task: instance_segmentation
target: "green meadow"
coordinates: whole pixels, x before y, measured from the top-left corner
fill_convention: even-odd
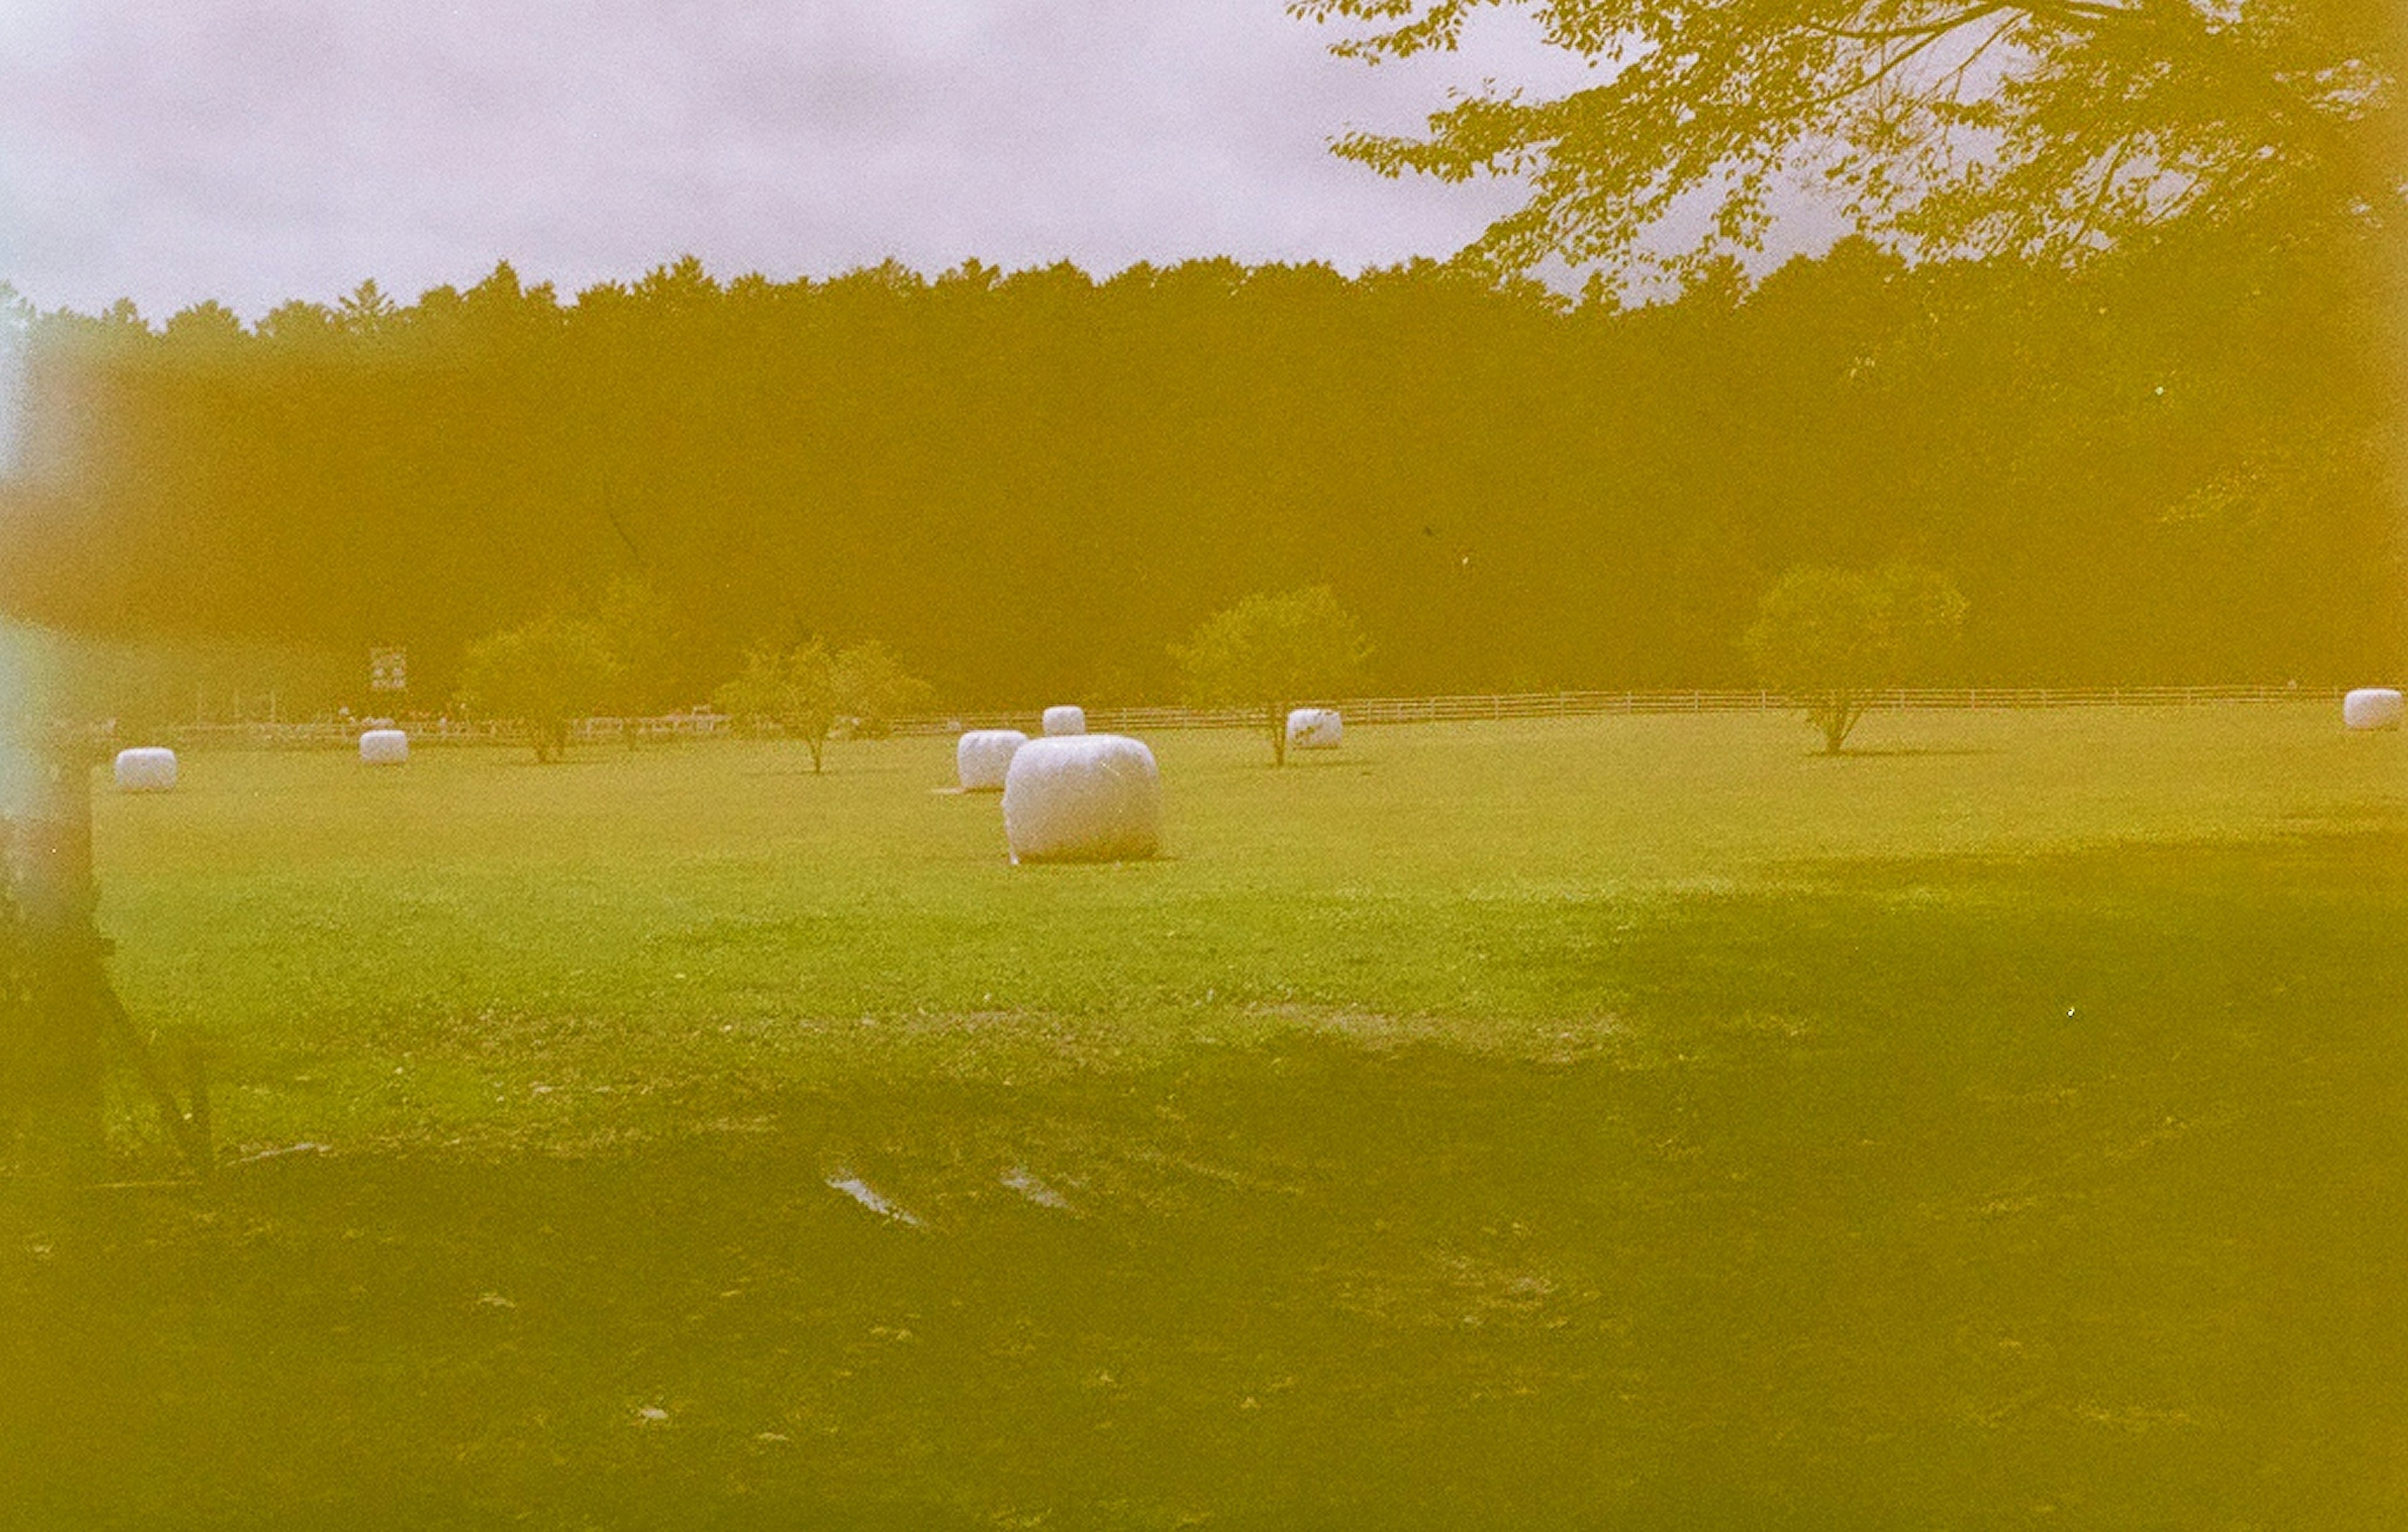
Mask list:
[[[121,1071],[114,1098],[122,1188],[67,1195],[28,1175],[0,1188],[0,1525],[1082,1526],[2392,1526],[2408,1513],[2408,736],[2349,736],[2317,705],[1873,714],[1838,759],[1793,715],[1708,715],[1371,728],[1275,771],[1252,735],[1161,734],[1168,854],[1128,866],[1010,866],[996,797],[951,794],[951,739],[837,743],[819,777],[799,747],[727,741],[572,754],[430,749],[391,770],[328,753],[190,754],[172,795],[95,795],[102,909],[119,990],[141,1024],[208,1051],[221,1170],[188,1191]]]

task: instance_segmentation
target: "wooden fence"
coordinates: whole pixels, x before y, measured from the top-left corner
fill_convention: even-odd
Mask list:
[[[1779,693],[1735,690],[1643,691],[1625,690],[1341,699],[1335,703],[1349,726],[1632,715],[1783,711],[1797,706]],[[2127,706],[2150,707],[2292,703],[2339,707],[2341,689],[2286,686],[2142,686],[2101,688],[1902,688],[1883,692],[1873,705],[1880,709],[2009,709]],[[288,749],[351,748],[367,721],[322,719],[305,722],[190,724],[168,730],[166,742],[179,748]],[[726,715],[698,710],[648,718],[595,717],[579,721],[570,729],[573,743],[645,743],[724,736],[733,731]],[[1088,708],[1089,727],[1101,731],[1135,733],[1259,726],[1262,717],[1253,709],[1168,707]],[[402,719],[413,747],[516,743],[523,736],[514,720]],[[1014,727],[1035,731],[1039,708],[1010,711],[917,716],[895,721],[893,733],[903,736],[949,735],[968,728]]]
[[[1560,718],[1625,714],[1707,713],[1784,711],[1799,706],[1779,693],[1756,690],[1588,691],[1343,699],[1334,702],[1348,725]],[[2339,689],[2251,686],[2170,686],[2078,689],[1972,687],[1892,689],[1880,694],[1872,705],[1881,709],[2028,709],[2093,706],[2181,706],[2220,703],[2317,702],[2339,706]],[[1190,728],[1258,726],[1264,718],[1253,709],[1089,708],[1090,727],[1133,733]],[[906,721],[896,732],[941,732],[959,727],[1029,727],[1037,709],[1021,714]]]

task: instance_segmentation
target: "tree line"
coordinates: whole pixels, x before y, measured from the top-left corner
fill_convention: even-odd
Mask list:
[[[878,640],[952,707],[1165,700],[1182,691],[1174,645],[1249,593],[1326,585],[1369,636],[1364,686],[1395,692],[1735,684],[1752,674],[1741,638],[1786,568],[1906,564],[1943,572],[1967,601],[1951,678],[1990,683],[2341,681],[2398,671],[2406,653],[2393,278],[2372,238],[2282,239],[2233,223],[2069,267],[2021,258],[1907,263],[1856,237],[1751,282],[1727,260],[1701,264],[1674,300],[1627,308],[1598,284],[1577,301],[1528,281],[1428,261],[1347,278],[1326,267],[1199,261],[1096,279],[1068,265],[1006,273],[972,261],[931,279],[892,264],[824,280],[717,279],[690,259],[567,299],[501,266],[466,292],[438,287],[402,307],[368,282],[339,305],[287,304],[252,326],[209,303],[150,325],[127,304],[97,315],[19,312],[25,367],[16,470],[0,488],[0,609],[95,637],[235,640],[343,651],[407,645],[415,700],[451,699],[479,637],[548,616],[612,622],[634,637],[611,705],[650,710],[706,700],[757,651]]]

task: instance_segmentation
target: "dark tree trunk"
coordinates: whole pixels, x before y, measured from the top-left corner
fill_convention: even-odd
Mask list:
[[[1865,703],[1857,694],[1844,691],[1828,693],[1817,698],[1809,709],[1810,719],[1826,737],[1826,754],[1834,755],[1842,753],[1844,740],[1864,710]]]
[[[9,826],[0,856],[8,899],[5,962],[7,993],[0,995],[0,1117],[28,1121],[56,1144],[71,1175],[95,1177],[101,1163],[101,1040],[108,995],[102,945],[93,923],[96,894],[93,871],[88,752],[71,744],[51,750],[36,768],[36,793],[23,818]]]

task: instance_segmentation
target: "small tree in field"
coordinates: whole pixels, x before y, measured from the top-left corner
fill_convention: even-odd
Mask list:
[[[1880,691],[1902,684],[1945,655],[1960,631],[1967,603],[1947,577],[1934,570],[1895,564],[1875,570],[1856,571],[1819,566],[1794,566],[1763,596],[1757,619],[1742,637],[1742,647],[1763,683],[1801,704],[1813,724],[1824,734],[1827,753],[1837,754],[1856,721]]]
[[[749,730],[768,724],[805,742],[810,751],[815,774],[823,771],[824,748],[839,718],[850,719],[856,737],[883,737],[895,717],[925,701],[931,692],[926,683],[908,674],[882,644],[871,639],[833,652],[817,637],[796,647],[759,646],[748,653],[744,671],[715,693],[716,704]]]
[[[1370,652],[1370,643],[1327,586],[1312,586],[1284,593],[1252,594],[1200,624],[1187,644],[1171,650],[1185,677],[1190,699],[1202,704],[1258,708],[1272,746],[1275,765],[1284,765],[1287,712],[1294,705],[1340,695],[1354,683]]]
[[[713,698],[720,709],[737,719],[738,727],[751,731],[767,724],[804,741],[810,750],[815,775],[822,770],[824,748],[839,711],[840,695],[836,664],[824,642],[816,638],[794,648],[761,645],[749,651],[742,673],[718,689]]]
[[[603,700],[616,672],[611,637],[599,623],[554,615],[491,635],[469,645],[464,659],[462,685],[463,702],[490,716],[515,717],[523,722],[539,762],[554,761],[565,749],[571,719],[588,714]]]

